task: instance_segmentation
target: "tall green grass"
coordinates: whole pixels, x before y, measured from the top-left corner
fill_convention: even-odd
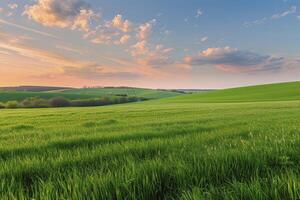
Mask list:
[[[185,199],[300,199],[300,101],[245,103],[163,103],[164,101],[138,103],[97,108],[77,108],[4,110],[0,111],[0,199]]]

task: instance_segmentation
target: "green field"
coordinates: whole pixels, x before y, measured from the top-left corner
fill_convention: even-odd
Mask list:
[[[68,94],[88,95],[92,95],[101,96],[109,94],[114,95],[121,94],[125,94],[129,96],[135,96],[142,97],[150,99],[157,99],[161,98],[170,97],[181,95],[181,93],[169,91],[165,91],[152,89],[134,88],[89,88],[85,89],[77,89],[65,90],[61,93]]]
[[[72,94],[68,94],[53,92],[31,92],[23,91],[25,92],[19,91],[0,91],[0,102],[15,101],[21,101],[27,98],[32,97],[39,97],[44,99],[48,99],[56,97],[64,97],[71,100],[80,99],[86,99],[98,97],[94,95]]]
[[[271,101],[279,101],[296,100],[300,100],[300,82],[288,82],[290,83],[269,84],[267,85],[253,86],[221,90],[204,93],[196,93],[191,95],[187,98],[184,96],[178,97],[174,100],[178,102],[205,102],[209,103],[226,102],[248,102]]]
[[[300,199],[300,96],[298,90],[300,83],[283,84],[227,90],[204,94],[193,94],[150,101],[102,107],[0,110],[0,199],[152,199],[179,199],[183,200],[214,199]]]
[[[95,88],[91,89],[78,89],[60,90],[35,92],[31,91],[8,91],[0,90],[0,102],[15,101],[21,101],[27,98],[32,97],[38,97],[42,98],[47,99],[60,96],[60,97],[64,97],[71,100],[80,99],[85,99],[101,97],[109,95],[123,95],[140,97],[150,99],[156,99],[175,96],[182,95],[181,93],[169,91],[163,91],[150,89],[130,88]]]

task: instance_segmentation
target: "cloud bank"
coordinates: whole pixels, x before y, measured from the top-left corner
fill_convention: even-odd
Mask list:
[[[282,57],[278,57],[256,53],[255,52],[239,50],[235,48],[227,47],[221,47],[217,48],[209,48],[201,52],[200,52],[198,56],[186,56],[184,59],[185,63],[195,66],[208,65],[216,66],[219,69],[230,72],[243,72],[260,71],[273,70],[280,69],[285,63],[285,59]]]

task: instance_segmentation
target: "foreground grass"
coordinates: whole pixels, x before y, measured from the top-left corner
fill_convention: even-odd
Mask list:
[[[0,112],[0,199],[185,199],[300,199],[300,101],[253,103],[220,103],[216,104],[182,103],[162,103],[158,101],[97,108],[36,109],[24,110],[4,110]]]

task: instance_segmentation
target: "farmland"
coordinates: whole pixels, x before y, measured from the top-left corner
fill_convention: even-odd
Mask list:
[[[287,83],[268,84],[264,85],[244,87],[238,88],[227,89],[209,92],[204,94],[200,93],[196,93],[191,95],[187,98],[184,96],[180,97],[180,96],[173,100],[180,102],[202,102],[207,103],[211,102],[215,103],[220,102],[248,102],[271,101],[279,101],[296,100],[300,100],[300,82],[289,82]]]
[[[0,110],[0,199],[180,199],[184,200],[203,199],[299,199],[300,195],[300,134],[300,102],[299,83],[278,84],[217,91],[209,93],[185,95],[143,102],[101,107]]]
[[[169,91],[165,91],[149,89],[131,88],[92,88],[90,89],[68,89],[64,90],[42,91],[24,91],[0,90],[0,102],[15,101],[21,101],[27,98],[32,97],[37,97],[45,99],[48,99],[56,97],[63,97],[71,100],[97,98],[105,96],[123,95],[130,96],[135,96],[150,99],[155,99],[174,96],[181,95],[181,93]]]
[[[157,99],[161,98],[172,97],[181,95],[181,93],[176,92],[172,91],[162,90],[151,89],[135,88],[128,88],[124,87],[122,88],[91,88],[77,89],[63,90],[62,93],[65,94],[89,95],[100,96],[106,95],[108,94],[112,95],[125,94],[129,96],[135,96],[147,98],[152,99]]]

